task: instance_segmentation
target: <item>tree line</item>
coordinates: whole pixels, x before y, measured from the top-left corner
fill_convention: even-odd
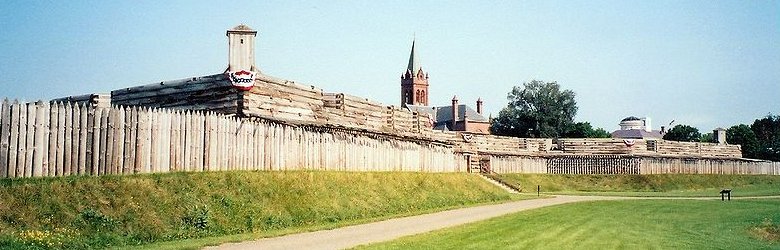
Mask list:
[[[501,110],[496,118],[492,121],[490,129],[493,134],[499,135],[530,138],[609,138],[612,134],[601,128],[595,128],[588,122],[575,122],[574,118],[578,109],[573,90],[562,89],[557,82],[546,82],[538,80],[533,80],[520,86],[515,86],[507,95],[508,105]],[[726,131],[727,144],[741,145],[744,158],[750,158],[780,161],[780,115],[770,115],[757,119],[751,125],[741,124],[729,127]],[[678,141],[715,142],[713,133],[700,133],[697,128],[681,124],[674,127],[664,134],[663,139]]]

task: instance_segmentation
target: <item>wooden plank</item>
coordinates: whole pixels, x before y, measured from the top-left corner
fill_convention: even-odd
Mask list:
[[[64,111],[64,138],[63,168],[63,172],[65,176],[72,175],[72,159],[73,155],[72,150],[72,139],[73,121],[72,117],[73,113],[71,103],[65,103]]]
[[[95,126],[99,128],[99,139],[97,143],[99,144],[99,151],[98,155],[100,156],[98,160],[98,175],[105,175],[110,174],[109,170],[107,161],[108,155],[108,132],[109,128],[108,119],[108,110],[103,108],[96,111],[96,117],[99,113],[99,126]]]
[[[26,177],[25,172],[27,160],[28,143],[29,141],[31,145],[31,140],[32,136],[29,132],[29,127],[32,127],[33,123],[27,118],[32,115],[34,120],[34,114],[30,109],[30,104],[26,103],[20,107],[20,113],[19,144],[18,149],[19,151],[17,160],[16,177]]]
[[[143,156],[142,167],[144,173],[152,173],[152,161],[151,148],[153,145],[151,144],[152,140],[152,124],[151,115],[154,111],[154,109],[144,109],[145,111],[143,134],[144,141],[143,144],[144,146],[142,152]]]
[[[115,140],[116,120],[117,122],[115,109],[105,109],[108,113],[106,119],[107,119],[106,140],[106,148],[104,158],[106,158],[105,161],[106,174],[116,174],[116,169],[114,163],[115,155],[114,150],[116,150]]]
[[[36,115],[38,107],[35,103],[27,103],[27,125],[26,148],[25,154],[24,177],[32,177],[33,166],[35,147],[35,135]]]
[[[59,127],[58,113],[61,103],[53,103],[50,107],[49,118],[49,147],[47,176],[57,176],[56,167],[57,169],[57,153],[58,141],[57,135]]]
[[[79,149],[80,142],[81,116],[81,110],[78,103],[72,106],[72,118],[71,145],[72,159],[71,162],[71,170],[73,175],[78,175],[83,174],[83,169],[84,168],[78,165],[80,158],[79,159],[80,154]],[[82,171],[79,171],[80,168]]]
[[[8,99],[4,99],[0,108],[0,178],[4,178],[8,177],[8,169],[9,165],[8,162],[10,138],[11,116],[11,105]]]
[[[212,153],[211,138],[212,128],[211,121],[213,121],[213,117],[211,113],[207,112],[205,115],[204,132],[204,155],[203,159],[204,165],[204,171],[211,171],[212,166],[214,165],[212,161],[212,157],[213,151]]]
[[[48,130],[46,127],[46,125],[44,117],[47,112],[48,114],[48,103],[40,101],[35,104],[36,108],[35,115],[34,135],[33,150],[33,159],[32,164],[31,175],[35,177],[39,177],[43,176],[43,161],[44,157],[48,157],[46,148],[49,146],[44,144],[44,139]]]
[[[9,140],[10,140],[9,148],[8,165],[8,177],[13,178],[17,177],[16,173],[18,156],[19,150],[18,146],[20,129],[21,124],[20,121],[20,117],[21,105],[16,101],[11,105],[10,134]]]
[[[215,74],[213,75],[189,78],[188,78],[145,85],[110,91],[112,96],[120,96],[134,93],[147,92],[153,92],[165,89],[191,89],[198,86],[202,87],[212,85],[216,85],[212,83],[220,84],[226,86],[230,86],[230,84],[227,80],[227,77],[223,74]]]
[[[137,127],[136,132],[136,138],[134,152],[135,150],[134,158],[133,173],[143,173],[143,144],[145,141],[145,135],[144,131],[146,120],[146,114],[143,109],[139,108],[134,108],[134,116],[136,120]]]
[[[125,138],[123,166],[122,174],[132,174],[134,169],[136,133],[137,123],[136,124],[137,109],[129,107],[125,111],[125,118],[127,122],[125,124]]]
[[[99,146],[97,146],[97,138],[98,136],[96,132],[96,110],[95,106],[89,105],[87,113],[87,125],[86,130],[87,134],[86,139],[86,144],[85,167],[88,174],[93,176],[98,174],[97,165],[98,150]]]
[[[78,153],[79,151],[78,160],[78,174],[83,175],[89,174],[87,162],[88,140],[88,118],[89,114],[88,109],[91,108],[87,105],[81,105],[79,116],[79,136]]]
[[[183,116],[182,125],[181,132],[182,130],[182,141],[183,139],[182,148],[183,151],[182,168],[183,171],[190,171],[191,167],[191,155],[192,151],[190,148],[192,143],[190,138],[191,136],[191,127],[192,129],[191,120],[191,115],[190,111],[184,111],[182,115]]]
[[[160,112],[156,109],[152,109],[149,113],[150,122],[149,123],[150,136],[149,145],[150,169],[149,173],[157,173],[160,165],[159,160],[159,137],[158,133],[159,124],[158,117]]]
[[[43,138],[42,145],[44,152],[42,156],[42,161],[41,172],[42,176],[53,176],[49,174],[50,172],[49,164],[50,155],[52,154],[50,144],[51,135],[50,120],[51,116],[52,104],[50,103],[45,103],[46,107],[42,115],[43,117]]]
[[[123,167],[124,159],[124,152],[125,124],[125,111],[123,107],[115,108],[117,107],[113,108],[114,118],[117,120],[114,122],[115,128],[114,127],[113,158],[113,168],[115,174],[123,174],[124,166]]]

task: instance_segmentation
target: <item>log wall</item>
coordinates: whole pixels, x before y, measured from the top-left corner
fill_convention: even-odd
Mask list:
[[[18,178],[23,177],[152,173],[183,171],[266,170],[296,170],[301,169],[351,171],[396,171],[455,172],[468,171],[456,164],[452,145],[422,138],[404,137],[388,134],[370,133],[335,127],[292,125],[257,119],[242,119],[211,112],[170,110],[141,107],[113,107],[107,108],[46,102],[28,103],[10,102],[6,100],[0,106],[0,177]]]
[[[112,105],[119,106],[142,106],[147,107],[197,111],[211,111],[222,114],[235,115],[239,113],[242,98],[241,92],[232,86],[227,77],[223,74],[218,74],[206,76],[189,78],[121,89],[111,91],[111,95],[110,100]]]
[[[739,145],[726,145],[714,143],[686,142],[682,142],[662,140],[643,140],[639,139],[627,140],[611,138],[603,139],[588,138],[584,139],[558,139],[558,148],[564,153],[577,154],[630,154],[681,157],[679,156],[695,157],[742,158],[741,149]]]

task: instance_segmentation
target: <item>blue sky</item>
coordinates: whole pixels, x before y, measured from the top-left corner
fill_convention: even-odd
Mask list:
[[[626,116],[650,116],[655,128],[674,119],[677,124],[690,124],[704,131],[752,121],[769,113],[780,114],[780,1],[320,1],[253,1],[224,3],[218,1],[4,1],[0,13],[0,96],[32,100],[99,92],[143,84],[223,72],[227,63],[227,40],[225,30],[242,22],[258,30],[257,63],[263,73],[319,87],[330,92],[342,92],[365,97],[390,105],[399,103],[400,75],[406,67],[412,38],[416,37],[419,57],[430,76],[430,99],[432,105],[448,105],[453,95],[472,106],[478,97],[484,98],[486,111],[495,114],[506,105],[506,96],[512,87],[534,79],[556,82],[576,92],[579,111],[576,120],[588,122],[611,131],[618,128],[617,123]]]

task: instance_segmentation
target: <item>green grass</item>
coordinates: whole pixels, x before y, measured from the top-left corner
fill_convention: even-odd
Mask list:
[[[0,180],[0,249],[17,249],[135,247],[156,243],[153,248],[196,248],[202,245],[346,225],[392,217],[436,211],[455,207],[519,199],[471,174],[389,173],[303,172],[260,172],[238,171],[234,172],[184,173],[119,176],[50,178]]]
[[[761,235],[754,233],[772,227],[771,221],[780,221],[780,199],[742,200],[726,202],[711,200],[637,200],[585,202],[561,205],[526,211],[466,225],[403,238],[394,241],[359,247],[357,249],[770,249],[780,249],[780,242],[762,239]]]
[[[535,193],[539,184],[543,193],[630,196],[694,197],[709,196],[719,196],[719,191],[724,188],[731,188],[733,196],[761,196],[780,195],[780,176],[754,175],[691,175],[679,174],[657,175],[558,175],[536,174],[505,174],[500,176],[506,182],[522,188],[524,193]]]

